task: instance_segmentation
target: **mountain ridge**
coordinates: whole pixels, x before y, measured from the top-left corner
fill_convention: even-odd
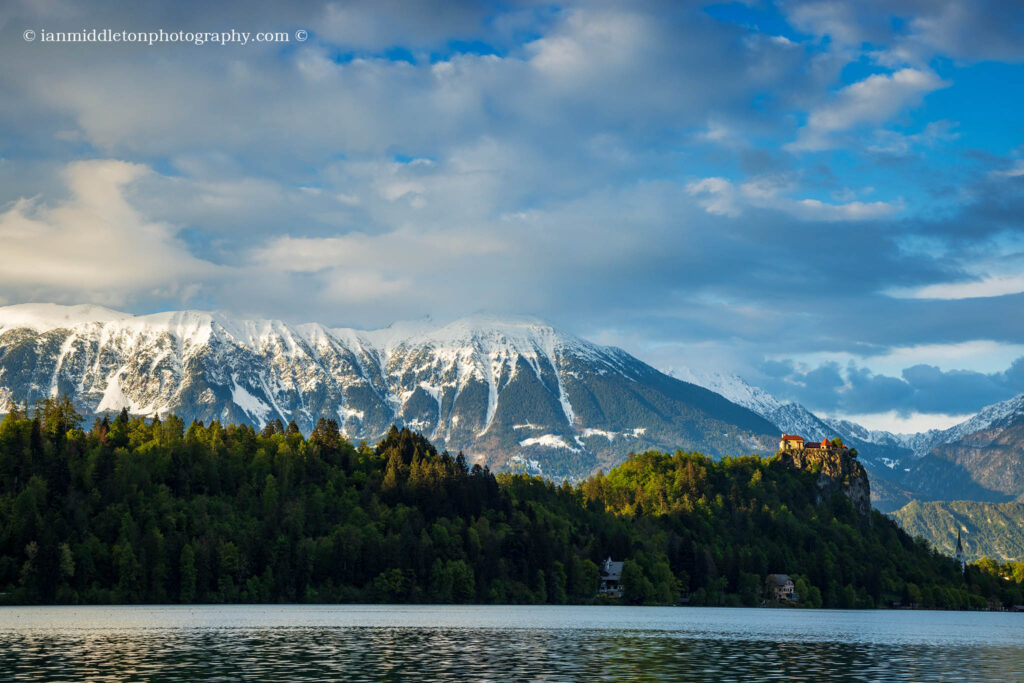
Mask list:
[[[0,308],[0,402],[69,394],[90,416],[127,410],[140,416],[175,412],[189,419],[243,422],[261,426],[271,419],[292,420],[307,434],[321,416],[337,420],[344,434],[355,441],[380,439],[393,422],[419,431],[448,449],[460,450],[493,467],[575,479],[622,461],[628,453],[650,448],[703,450],[715,455],[774,452],[779,432],[797,433],[813,440],[838,436],[857,451],[872,475],[874,504],[884,511],[896,510],[912,499],[1008,499],[985,488],[951,456],[940,457],[948,444],[969,440],[959,452],[977,451],[977,435],[1024,414],[1024,394],[994,405],[952,428],[907,435],[872,430],[846,420],[820,417],[798,403],[784,401],[734,375],[677,370],[667,375],[618,348],[596,344],[564,332],[535,317],[474,315],[444,324],[425,318],[371,330],[235,316],[222,311],[180,310],[136,316],[96,305],[21,304]],[[1001,459],[986,464],[988,480],[1000,476],[1000,467],[1016,472],[1005,443]]]
[[[630,450],[684,447],[722,454],[774,451],[776,425],[707,389],[670,378],[618,348],[602,346],[560,331],[536,318],[475,316],[440,325],[432,322],[400,323],[377,331],[236,317],[220,312],[182,311],[133,316],[97,307],[64,307],[47,304],[0,308],[0,398],[24,402],[66,393],[90,415],[126,409],[141,416],[174,412],[188,419],[264,424],[275,418],[295,421],[307,434],[320,417],[335,418],[346,435],[356,440],[381,438],[392,423],[414,428],[448,448],[465,450],[487,464],[502,467],[535,463],[549,477],[579,477],[622,460]]]

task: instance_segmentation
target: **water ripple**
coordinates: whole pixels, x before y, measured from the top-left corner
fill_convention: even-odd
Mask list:
[[[375,608],[312,610],[307,607],[213,607],[197,608],[38,608],[34,611],[0,610],[0,679],[21,681],[88,680],[104,681],[279,680],[665,680],[743,681],[748,680],[951,681],[1024,679],[1024,638],[1018,620],[982,619],[974,624],[997,635],[993,645],[975,628],[972,645],[964,647],[962,633],[933,638],[931,643],[894,636],[891,644],[877,637],[835,639],[864,613],[835,613],[799,639],[783,628],[781,638],[765,637],[765,611],[673,609],[678,628],[663,628],[664,611],[642,620],[643,613],[583,608]],[[896,630],[917,624],[917,629],[937,634],[935,613],[920,613],[916,621],[906,619]]]

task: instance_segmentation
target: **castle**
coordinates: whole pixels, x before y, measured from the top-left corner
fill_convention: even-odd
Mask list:
[[[780,441],[779,450],[783,452],[787,451],[802,450],[814,450],[847,449],[838,437],[830,442],[827,438],[823,439],[820,443],[806,442],[804,438],[797,435],[783,434]]]
[[[854,508],[866,522],[870,523],[871,508],[870,497],[870,486],[866,470],[857,459],[857,451],[846,447],[838,437],[831,440],[823,439],[820,443],[808,442],[801,436],[789,434],[782,434],[779,444],[779,456],[782,462],[796,468],[817,474],[818,503],[830,500],[833,493],[842,493],[848,497]]]

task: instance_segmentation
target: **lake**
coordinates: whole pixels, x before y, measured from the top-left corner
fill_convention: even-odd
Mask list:
[[[296,605],[228,606],[0,607],[0,680],[181,680],[331,680],[475,679],[492,680],[778,680],[939,681],[1024,679],[1024,614],[920,611],[862,611],[641,607]]]

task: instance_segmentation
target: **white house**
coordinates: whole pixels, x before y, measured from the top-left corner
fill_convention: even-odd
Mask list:
[[[798,597],[795,591],[795,585],[791,577],[785,574],[769,574],[766,579],[766,597],[771,600],[780,601],[798,601]]]
[[[623,592],[621,584],[621,578],[624,562],[615,562],[609,556],[600,566],[601,575],[598,594],[617,598],[622,597]]]

